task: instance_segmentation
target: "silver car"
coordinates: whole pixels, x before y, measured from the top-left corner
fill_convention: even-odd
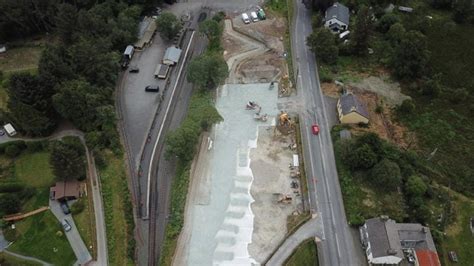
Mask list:
[[[72,228],[68,221],[65,219],[61,222],[61,223],[63,227],[66,232],[70,231]]]

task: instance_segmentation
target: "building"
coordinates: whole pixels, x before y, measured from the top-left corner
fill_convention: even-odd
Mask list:
[[[177,63],[179,60],[182,50],[173,46],[170,47],[166,49],[165,54],[163,60],[163,64],[169,65],[173,65]]]
[[[429,228],[415,223],[397,223],[386,216],[382,216],[366,220],[364,225],[360,227],[360,236],[363,247],[364,247],[369,265],[407,265],[430,266],[441,266],[434,242]]]
[[[337,103],[337,108],[339,120],[342,124],[355,124],[362,123],[367,124],[369,121],[369,114],[366,107],[354,94],[349,92],[342,95],[339,99]]]
[[[72,180],[65,180],[56,182],[55,186],[51,187],[50,190],[50,197],[51,199],[60,201],[76,199],[82,196],[82,183],[74,179]]]
[[[147,45],[151,43],[157,29],[157,25],[155,21],[156,20],[151,17],[145,17],[142,22],[140,22],[139,26],[138,41],[134,44],[135,48],[142,50],[146,45]]]
[[[325,15],[325,20],[324,18],[325,23],[325,27],[329,29],[335,33],[340,33],[346,31],[348,28],[350,20],[350,16],[349,9],[345,6],[344,5],[337,2],[330,7],[326,10]]]

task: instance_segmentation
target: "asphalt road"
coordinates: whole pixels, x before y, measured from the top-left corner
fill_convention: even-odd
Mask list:
[[[311,10],[307,9],[301,1],[294,1],[296,14],[292,34],[292,47],[294,64],[297,76],[297,86],[304,108],[301,112],[301,125],[306,171],[308,179],[310,207],[312,212],[322,220],[323,230],[317,233],[321,241],[318,249],[320,265],[360,265],[364,264],[357,252],[354,242],[347,223],[344,208],[335,161],[325,102],[320,86],[315,57],[306,45],[306,37],[312,32],[311,23]],[[321,128],[318,137],[311,133],[310,126],[317,122]]]

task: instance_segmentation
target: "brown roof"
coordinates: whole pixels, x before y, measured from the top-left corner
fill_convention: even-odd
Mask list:
[[[49,191],[54,192],[54,199],[56,200],[60,200],[66,198],[79,198],[81,193],[81,182],[78,181],[74,179],[74,180],[61,181],[57,182],[56,182],[55,186],[51,187]]]

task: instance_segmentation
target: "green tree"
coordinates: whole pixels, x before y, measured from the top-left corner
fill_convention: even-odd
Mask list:
[[[78,138],[66,138],[62,141],[53,141],[51,144],[50,164],[51,164],[53,172],[56,177],[61,180],[72,179],[83,180],[85,177],[86,166],[85,163],[84,149],[81,143]]]
[[[438,9],[451,9],[453,4],[453,0],[431,0],[429,1],[431,6]]]
[[[369,146],[379,158],[383,157],[384,153],[384,149],[382,140],[380,138],[376,133],[370,132],[357,137],[356,143],[357,147],[360,147],[365,144],[369,145]]]
[[[457,23],[461,23],[459,24],[465,23],[472,19],[474,15],[474,8],[471,0],[458,0],[454,2],[453,15],[453,20]]]
[[[370,146],[368,145],[370,144],[364,144],[352,151],[347,154],[345,160],[346,164],[352,169],[356,170],[357,169],[368,169],[372,167],[373,165],[377,163],[377,156]]]
[[[449,99],[452,103],[457,104],[461,103],[463,101],[467,100],[469,97],[469,92],[464,88],[457,88],[459,89],[455,89],[453,93],[452,92],[449,98]]]
[[[310,49],[315,53],[317,58],[328,64],[332,64],[337,61],[338,53],[338,48],[336,44],[336,39],[335,35],[331,33],[328,29],[324,28],[319,28],[314,30],[312,34],[308,36],[306,42]]]
[[[200,23],[199,27],[199,31],[204,34],[208,38],[209,42],[209,49],[214,51],[220,49],[220,38],[222,34],[223,28],[222,29],[222,24],[213,19],[211,20],[206,20]]]
[[[405,189],[408,194],[412,197],[418,197],[422,196],[426,193],[427,189],[427,186],[423,180],[418,176],[410,176],[406,182],[405,185]]]
[[[428,71],[426,69],[430,54],[427,48],[426,38],[422,33],[415,31],[410,31],[405,35],[396,49],[391,61],[392,61],[391,65],[395,71],[396,76],[403,79],[411,79],[419,77]]]
[[[221,54],[215,53],[207,53],[195,58],[190,62],[188,76],[187,75],[188,80],[194,84],[199,88],[213,89],[224,82],[228,75],[228,68],[227,64]]]
[[[178,157],[181,160],[186,162],[192,160],[194,155],[200,132],[200,129],[198,124],[191,121],[187,120],[178,129],[174,131],[169,133],[166,138],[166,144],[167,146],[166,151],[167,157],[174,155]]]
[[[182,26],[180,22],[177,17],[173,14],[169,12],[163,12],[156,20],[157,25],[160,32],[163,38],[170,40],[174,38],[178,33],[181,30]]]
[[[415,109],[415,105],[414,101],[410,99],[407,99],[402,102],[402,104],[398,107],[398,111],[403,114],[411,114],[413,113]]]
[[[369,40],[372,29],[372,14],[367,6],[362,5],[359,10],[357,14],[355,27],[353,36],[351,40],[353,50],[355,54],[360,55],[367,55],[369,46]]]
[[[9,214],[18,213],[21,209],[21,203],[19,198],[17,194],[13,193],[1,193],[0,196],[0,213],[4,215]]]
[[[375,165],[371,171],[370,177],[373,184],[379,188],[386,191],[391,191],[396,190],[399,186],[401,182],[401,173],[398,164],[387,159],[383,159]]]
[[[385,36],[386,36],[387,40],[391,43],[392,47],[397,47],[401,41],[404,37],[406,33],[406,31],[404,27],[401,23],[396,23],[392,25]]]
[[[398,17],[395,13],[388,13],[384,15],[383,15],[378,22],[376,28],[379,32],[383,33],[387,33],[391,27],[393,25],[400,22],[399,18]]]
[[[421,90],[422,95],[429,96],[433,97],[434,98],[438,97],[441,92],[442,88],[440,76],[440,74],[436,75],[432,78],[428,78],[424,79],[422,83]]]
[[[76,29],[77,23],[77,8],[72,5],[67,3],[63,3],[58,6],[58,13],[55,19],[56,29],[62,41],[66,44],[72,43],[73,39],[73,35]]]

